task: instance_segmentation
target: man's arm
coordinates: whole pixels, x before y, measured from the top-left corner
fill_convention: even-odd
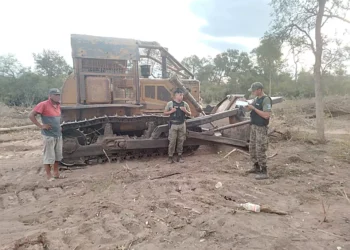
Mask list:
[[[262,104],[263,107],[263,111],[257,109],[252,105],[248,105],[248,109],[253,110],[260,116],[265,119],[269,119],[271,114],[271,105],[272,107],[271,101],[269,97],[265,97]]]
[[[260,116],[265,119],[269,119],[270,117],[271,111],[263,111],[259,110],[254,107],[253,106],[253,110]]]
[[[244,101],[248,102],[248,105],[244,107],[244,111],[246,112],[251,111],[253,106],[255,105],[256,99],[257,98],[254,98],[252,103],[249,105],[249,104],[248,100],[247,100],[244,98],[241,100]]]
[[[176,110],[176,109],[172,107],[170,107],[172,106],[168,103],[165,108],[164,113],[164,115],[168,116],[169,115],[177,111]]]
[[[46,130],[51,129],[51,125],[47,124],[40,124],[36,118],[36,116],[40,113],[36,112],[38,111],[32,110],[29,115],[29,118],[32,122],[34,124],[41,129],[45,129]]]

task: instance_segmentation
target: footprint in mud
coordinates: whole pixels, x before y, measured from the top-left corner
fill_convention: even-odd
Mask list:
[[[23,216],[19,216],[21,217],[17,220],[19,221],[25,225],[25,226],[39,224],[43,224],[49,221],[50,219],[50,224],[53,225],[54,223],[53,219],[53,215],[52,211],[46,211],[48,212],[43,212],[31,214]]]
[[[27,203],[36,202],[36,199],[33,194],[33,191],[25,190],[27,191],[23,191],[19,193],[18,194],[19,201],[21,205],[23,205]]]
[[[14,193],[12,194],[5,194],[0,197],[0,208],[6,209],[8,208],[15,207],[19,205],[18,197]]]
[[[27,215],[29,216],[24,216],[19,219],[19,221],[23,223],[25,225],[34,225],[40,223],[38,215]]]
[[[35,198],[38,200],[43,201],[51,200],[55,198],[57,198],[64,193],[63,189],[60,187],[54,187],[56,188],[51,188],[47,189],[43,188],[39,188],[35,189],[33,193]]]
[[[40,201],[45,200],[45,198],[49,197],[47,190],[48,189],[42,188],[38,188],[36,189],[35,189],[33,193],[35,198]]]

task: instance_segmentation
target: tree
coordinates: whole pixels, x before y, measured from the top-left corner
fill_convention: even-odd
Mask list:
[[[6,77],[10,77],[15,78],[29,69],[27,69],[22,66],[22,65],[14,55],[10,54],[2,56],[0,56],[0,76]]]
[[[275,37],[271,36],[266,36],[261,39],[260,44],[257,48],[253,50],[253,53],[256,54],[257,60],[258,65],[262,68],[265,74],[269,80],[269,95],[271,96],[272,95],[271,90],[272,92],[272,79],[274,74],[275,76],[282,63],[281,60],[282,53],[281,50],[281,45],[282,45],[279,39]]]
[[[63,57],[58,52],[51,50],[43,50],[43,52],[37,54],[33,53],[34,61],[35,61],[36,71],[40,74],[44,76],[47,76],[51,78],[59,76],[68,75],[68,73],[72,70],[71,66],[69,66]]]
[[[325,45],[330,45],[331,40],[326,38],[322,33],[322,29],[331,19],[335,19],[350,23],[350,21],[346,19],[346,12],[350,10],[350,0],[316,0],[272,0],[271,4],[273,8],[274,24],[272,31],[275,34],[288,41],[288,39],[292,37],[297,38],[301,41],[301,45],[312,51],[315,60],[313,69],[316,101],[316,123],[317,135],[321,141],[325,141],[324,120],[323,88],[321,79],[322,75],[323,53],[325,49]]]
[[[187,68],[190,70],[193,75],[198,75],[198,74],[203,67],[203,60],[202,60],[196,55],[192,55],[192,56],[184,58],[181,63]]]

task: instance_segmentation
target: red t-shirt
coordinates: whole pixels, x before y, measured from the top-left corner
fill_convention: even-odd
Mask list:
[[[56,108],[51,101],[52,100],[47,100],[38,104],[34,109],[34,111],[40,114],[42,119],[43,124],[50,124],[52,129],[48,130],[42,130],[42,134],[48,136],[57,137],[61,136],[61,126],[60,128],[61,111],[60,104],[56,104]]]

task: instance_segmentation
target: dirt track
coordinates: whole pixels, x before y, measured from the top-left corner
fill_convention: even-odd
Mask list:
[[[269,154],[279,153],[269,161],[271,180],[255,181],[252,176],[246,176],[244,172],[249,166],[249,162],[245,155],[236,152],[223,160],[226,151],[218,155],[214,149],[202,147],[193,155],[186,157],[186,163],[168,165],[165,158],[152,159],[142,162],[130,161],[119,164],[110,164],[98,165],[72,171],[63,171],[68,178],[51,182],[46,182],[41,164],[41,144],[39,131],[26,131],[19,135],[9,134],[1,135],[0,152],[0,249],[153,249],[335,249],[350,249],[350,202],[341,194],[344,190],[350,197],[349,164],[340,161],[334,154],[335,141],[324,145],[315,145],[293,140],[272,143]],[[263,213],[252,213],[237,208],[238,203],[251,202],[266,205],[289,213],[285,216]],[[181,173],[170,177],[152,180],[152,178],[175,172]],[[349,135],[337,135],[341,139],[349,140]],[[219,181],[223,184],[222,188],[215,188],[215,184]],[[322,202],[328,212],[323,213]]]

